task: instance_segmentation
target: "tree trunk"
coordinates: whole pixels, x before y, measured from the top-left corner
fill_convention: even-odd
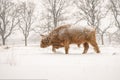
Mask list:
[[[27,37],[25,37],[25,46],[27,46]]]
[[[6,45],[6,40],[2,35],[2,44],[5,45]]]
[[[54,16],[54,28],[57,27],[57,20]]]
[[[102,45],[104,45],[104,38],[102,33],[101,38]]]

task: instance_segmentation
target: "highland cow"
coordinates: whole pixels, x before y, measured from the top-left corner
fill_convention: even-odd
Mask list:
[[[40,46],[43,48],[47,47],[51,45],[53,46],[52,50],[55,51],[55,49],[62,47],[66,48],[65,49],[65,53],[68,54],[69,46],[71,44],[77,44],[79,46],[81,44],[83,44],[84,48],[84,49],[83,53],[87,53],[87,52],[89,48],[89,47],[88,43],[92,45],[93,46],[95,51],[98,53],[100,52],[99,49],[99,48],[96,42],[95,29],[91,28],[83,27],[77,27],[70,25],[65,25],[58,27],[55,29],[50,33],[48,34],[50,35],[42,35],[42,38]]]
[[[65,29],[65,28],[69,28],[71,26],[69,25],[64,25],[59,27],[58,27],[52,31],[49,35],[49,36],[44,35],[40,35],[42,36],[42,41],[40,42],[42,42],[41,46],[42,48],[52,45],[52,51],[55,52],[56,52],[56,49],[63,47],[64,47],[63,42],[59,39],[57,37],[59,32]],[[77,44],[78,47],[80,47],[80,44]],[[52,40],[49,39],[52,38]]]

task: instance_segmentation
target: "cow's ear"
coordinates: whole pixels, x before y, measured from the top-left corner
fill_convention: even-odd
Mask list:
[[[40,34],[41,37],[44,37],[46,35]]]
[[[45,36],[46,35],[40,34],[40,35],[43,39]]]

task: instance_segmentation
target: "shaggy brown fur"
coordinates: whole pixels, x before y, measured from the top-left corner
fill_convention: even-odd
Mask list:
[[[68,54],[69,46],[71,44],[79,44],[77,45],[83,44],[84,48],[84,49],[83,53],[87,53],[89,47],[88,43],[89,43],[93,46],[95,51],[98,53],[100,52],[98,46],[96,42],[95,30],[90,30],[86,28],[83,29],[83,30],[72,28],[71,25],[64,25],[62,26],[61,26],[52,31],[49,35],[45,36],[42,37],[41,43],[41,47],[43,48],[47,47],[51,45],[53,46],[53,49],[51,50],[56,51],[54,50],[61,47],[65,47],[65,53]]]
[[[70,27],[70,25],[63,25],[61,26],[60,26],[53,30],[49,35],[49,36],[42,35],[41,34],[42,38],[41,44],[42,42],[41,46],[42,48],[52,45],[52,51],[55,52],[56,52],[56,49],[63,47],[64,47],[63,42],[62,40],[58,39],[57,35],[58,36],[59,36],[59,32],[65,29]],[[80,47],[80,44],[77,44],[78,47]],[[52,40],[51,41],[51,39],[52,39]]]

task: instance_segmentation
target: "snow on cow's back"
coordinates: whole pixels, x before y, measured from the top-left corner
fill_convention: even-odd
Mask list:
[[[94,31],[95,29],[94,28],[90,26],[86,26],[76,25],[71,25],[69,29],[74,30],[78,30],[82,32],[85,30]]]
[[[59,33],[58,31],[59,35],[65,35],[63,34],[67,31],[66,30],[71,34],[74,34],[74,32],[87,32],[85,33],[91,32],[96,30],[94,28],[90,26],[86,26],[76,25],[68,25],[70,26],[66,25],[65,25],[63,26],[69,26],[66,28],[64,28],[60,30],[59,29]]]

